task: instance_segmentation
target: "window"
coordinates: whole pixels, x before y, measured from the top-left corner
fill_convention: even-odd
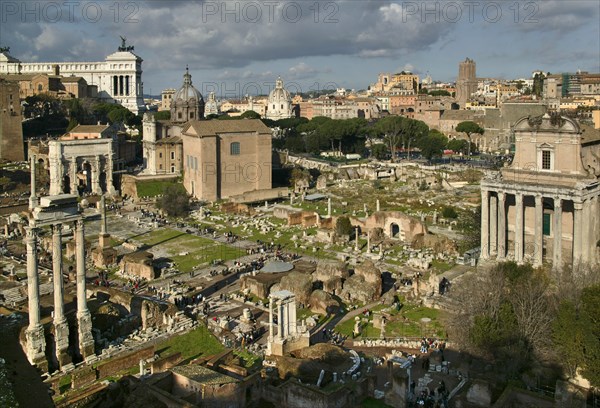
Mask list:
[[[233,155],[240,155],[240,143],[238,142],[234,142],[230,144],[230,154]]]
[[[175,152],[173,151],[171,151],[171,160],[174,160],[175,158]]]
[[[181,119],[182,117],[182,113],[180,112],[178,112],[178,119]]]
[[[190,112],[190,119],[193,119],[194,117],[194,112]]]
[[[545,170],[550,170],[551,168],[551,151],[545,150],[543,150],[542,153],[542,169]]]
[[[162,153],[159,153],[159,158],[162,158]]]
[[[171,173],[175,173],[175,166],[171,166]]]

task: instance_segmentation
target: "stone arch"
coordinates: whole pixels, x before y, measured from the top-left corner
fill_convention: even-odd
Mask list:
[[[401,232],[401,230],[400,225],[394,222],[393,222],[391,223],[390,224],[390,237],[393,238],[400,238]]]
[[[99,175],[99,184],[102,191],[104,193],[108,191],[107,180],[107,176],[106,171],[102,171]]]
[[[91,192],[92,184],[91,179],[92,181],[92,170],[93,172],[92,166],[90,162],[86,160],[81,165],[83,178],[81,179],[79,184],[81,188],[84,192]]]
[[[73,193],[69,190],[71,190],[71,180],[69,175],[64,175],[62,180],[63,184],[62,189],[63,193],[68,194]]]

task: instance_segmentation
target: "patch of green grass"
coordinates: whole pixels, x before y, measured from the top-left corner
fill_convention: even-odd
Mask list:
[[[235,356],[239,357],[242,363],[243,367],[248,369],[251,368],[260,361],[260,357],[259,356],[248,351],[243,349],[237,349],[239,350],[234,350],[233,353]]]
[[[157,345],[156,349],[161,357],[178,352],[180,352],[183,359],[191,359],[203,356],[208,356],[216,354],[224,350],[224,347],[204,325],[200,325],[199,327],[187,333],[173,337]]]
[[[71,388],[72,378],[70,374],[62,377],[59,381],[59,390],[61,394],[65,393],[66,392]]]
[[[433,260],[432,263],[432,267],[437,270],[441,273],[445,272],[453,268],[455,264],[452,264],[438,260]]]
[[[165,181],[151,180],[146,181],[137,181],[136,185],[138,197],[154,197],[162,194],[167,185],[176,184],[176,180]]]

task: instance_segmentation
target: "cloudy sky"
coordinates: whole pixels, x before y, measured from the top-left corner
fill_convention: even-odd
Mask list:
[[[143,60],[145,93],[159,94],[163,88],[180,86],[183,72],[188,64],[195,86],[204,93],[211,89],[225,96],[267,93],[279,74],[291,91],[343,87],[351,89],[365,89],[382,72],[395,72],[405,69],[443,81],[455,81],[459,62],[469,57],[477,62],[477,76],[509,78],[529,77],[534,69],[555,72],[582,70],[600,72],[600,0],[577,0],[499,1],[481,0],[449,1],[328,0],[150,1],[30,1],[3,0],[0,4],[0,46],[11,46],[11,54],[23,61],[101,61],[120,46],[120,35],[124,36]]]

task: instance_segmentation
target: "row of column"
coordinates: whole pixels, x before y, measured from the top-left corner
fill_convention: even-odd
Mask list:
[[[572,259],[574,264],[581,262],[592,262],[594,257],[592,240],[594,233],[592,200],[581,201],[565,200],[559,196],[552,197],[554,203],[552,228],[553,234],[553,257],[552,262],[555,269],[562,266],[562,249],[563,233],[562,229],[563,201],[573,201]],[[499,261],[507,258],[507,208],[506,204],[507,192],[498,192],[493,196],[489,190],[482,190],[481,231],[481,259],[488,259],[492,256],[496,256]],[[523,262],[525,254],[524,229],[525,222],[524,215],[524,194],[515,193],[514,260],[519,263]],[[539,194],[534,196],[535,201],[534,250],[532,255],[534,266],[541,266],[543,262],[543,218],[544,214],[543,195]],[[586,224],[585,219],[590,220]]]
[[[113,75],[113,96],[130,96],[130,89],[131,75]]]
[[[296,308],[294,299],[277,299],[271,298],[269,304],[269,338],[272,342],[274,338],[274,325],[273,321],[274,313],[274,307],[276,308],[278,320],[278,330],[277,337],[281,340],[285,339],[290,335],[296,334]]]
[[[26,331],[28,358],[32,364],[48,368],[45,359],[45,341],[44,330],[40,320],[38,256],[37,252],[38,238],[38,227],[26,227],[27,266],[28,286],[29,325]],[[52,224],[53,289],[54,293],[54,311],[53,320],[56,357],[60,367],[63,368],[71,363],[71,358],[68,352],[69,344],[69,326],[64,312],[63,291],[62,236],[62,223]],[[76,225],[76,274],[77,296],[77,314],[79,341],[79,349],[84,359],[94,355],[94,343],[91,328],[91,315],[87,306],[86,295],[86,287],[84,227],[83,220],[77,220]]]

